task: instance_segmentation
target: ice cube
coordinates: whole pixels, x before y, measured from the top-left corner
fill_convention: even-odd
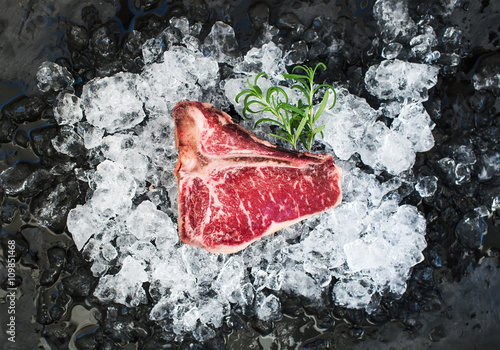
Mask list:
[[[57,97],[54,109],[54,117],[59,125],[68,125],[75,124],[83,118],[82,101],[76,96],[70,93],[65,92],[61,92]]]
[[[260,48],[253,48],[249,50],[245,56],[243,61],[235,66],[234,71],[237,72],[251,74],[257,74],[261,72],[265,72],[273,82],[284,80],[280,73],[286,72],[286,68],[282,59],[283,53],[282,49],[277,46],[273,41],[265,44]]]
[[[425,25],[423,31],[423,33],[413,37],[410,41],[411,51],[421,62],[431,63],[436,54],[431,50],[436,46],[438,42],[435,32],[431,26]]]
[[[278,297],[272,294],[265,296],[259,293],[256,305],[257,303],[257,308],[256,312],[259,318],[265,321],[279,321],[282,317],[281,308],[281,304]]]
[[[153,307],[151,310],[150,315],[150,319],[154,321],[159,321],[164,319],[170,314],[169,309],[169,305],[167,297],[162,297]]]
[[[372,127],[366,130],[363,136],[361,146],[358,151],[364,163],[378,169],[386,170],[391,173],[398,174],[408,169],[413,166],[415,158],[415,153],[412,148],[412,144],[407,138],[396,131],[388,128],[381,122],[375,122]]]
[[[78,205],[69,212],[67,222],[68,229],[71,233],[76,246],[80,251],[91,236],[101,231],[104,226],[104,219],[89,206]]]
[[[376,290],[372,284],[369,278],[351,278],[348,277],[340,280],[341,281],[334,286],[332,293],[334,300],[339,304],[349,308],[363,308],[370,303]]]
[[[476,157],[471,145],[460,145],[453,150],[453,159],[458,163],[462,163],[467,165],[471,165],[476,163]]]
[[[454,173],[455,177],[455,184],[460,185],[470,182],[472,170],[470,164],[458,163],[457,162]]]
[[[485,70],[473,75],[472,80],[474,87],[474,89],[479,90],[493,90],[500,89],[500,73],[496,72],[492,72],[487,69],[483,69]]]
[[[366,237],[347,243],[344,247],[344,251],[346,255],[346,261],[349,267],[349,270],[355,272],[367,269],[375,269],[391,263],[387,260],[391,258],[391,251],[386,241],[383,241],[376,237],[371,241],[366,241]]]
[[[433,196],[437,189],[437,184],[438,178],[435,176],[424,176],[419,180],[415,186],[415,188],[420,195],[420,196],[424,198]]]
[[[391,129],[403,135],[412,143],[412,147],[415,152],[425,152],[431,149],[434,145],[434,139],[431,131],[434,127],[434,124],[431,120],[427,112],[421,103],[411,103],[407,104],[404,104],[398,117],[396,118],[391,126]]]
[[[484,205],[482,206],[477,207],[473,210],[481,217],[486,218],[490,217],[491,213],[489,209],[485,206]]]
[[[132,205],[132,199],[136,193],[137,185],[133,175],[127,171],[120,164],[106,160],[97,166],[97,170],[95,174],[95,178],[96,188],[91,199],[88,204],[92,205],[94,211],[105,217],[111,217],[128,213]]]
[[[491,211],[494,212],[495,212],[500,209],[500,195],[498,195],[493,198],[491,206]]]
[[[144,261],[128,256],[123,261],[121,270],[115,275],[106,275],[101,278],[95,290],[94,294],[102,300],[118,302],[125,305],[134,307],[147,302],[146,294],[142,286],[142,283],[147,281],[149,277],[147,272],[145,271],[146,267]]]
[[[137,90],[137,85],[141,76],[132,73],[122,72],[109,77],[93,79],[84,86],[82,94],[82,102],[87,120],[92,125],[106,130],[109,134],[132,127],[139,123],[144,119],[145,115],[143,108],[143,101]]]
[[[165,49],[165,44],[162,37],[157,38],[151,38],[145,41],[142,47],[142,54],[143,60],[145,64],[150,64],[157,61],[161,58],[163,53]]]
[[[479,166],[478,177],[480,181],[487,181],[491,179],[496,176],[500,175],[500,153],[495,152],[491,151],[487,153],[480,156],[479,161]]]
[[[210,324],[218,328],[222,325],[222,321],[224,316],[228,314],[229,308],[229,304],[216,299],[212,299],[201,306],[199,312],[199,319],[202,324],[206,325]]]
[[[345,89],[341,88],[337,88],[337,102],[332,110],[325,110],[321,116],[318,122],[325,125],[324,140],[330,144],[333,148],[336,156],[344,160],[349,159],[354,153],[359,151],[363,142],[363,137],[365,130],[371,126],[375,121],[378,115],[377,111],[372,108],[364,99],[351,94]],[[328,103],[330,106],[333,102],[333,96],[330,96]]]
[[[75,132],[73,127],[67,126],[63,126],[60,131],[60,132],[55,138],[51,140],[52,145],[56,151],[60,153],[65,154],[72,157],[82,156],[85,151],[84,142],[81,136]]]
[[[237,299],[240,297],[237,292],[239,287],[244,280],[245,273],[244,272],[244,266],[242,262],[240,257],[236,256],[231,256],[226,262],[220,272],[217,278],[217,283],[220,289],[221,293],[227,297],[230,302],[237,302]]]
[[[381,55],[388,60],[390,60],[398,57],[403,48],[403,45],[397,42],[391,42],[384,46],[383,50]]]
[[[287,66],[293,66],[291,65],[301,64],[305,61],[307,57],[307,53],[308,49],[307,45],[304,41],[300,41],[293,44],[292,45],[290,49],[284,53],[283,58],[284,64]]]
[[[148,300],[142,283],[149,282],[153,306],[149,317],[180,341],[190,332],[196,339],[203,340],[213,336],[233,307],[268,321],[278,321],[282,316],[279,298],[269,291],[284,292],[321,302],[332,281],[336,281],[332,297],[337,304],[368,309],[386,292],[403,294],[411,267],[423,259],[425,220],[413,206],[399,206],[401,199],[398,190],[403,182],[414,183],[404,175],[413,162],[415,152],[430,148],[433,141],[429,136],[433,125],[421,104],[426,89],[432,86],[432,67],[393,60],[370,68],[372,73],[381,75],[381,87],[393,89],[379,110],[375,110],[363,99],[338,86],[338,103],[332,111],[325,111],[318,124],[325,124],[325,144],[317,143],[340,157],[335,161],[344,169],[343,202],[336,210],[308,220],[256,242],[237,255],[213,255],[197,247],[179,243],[177,228],[172,220],[177,214],[177,184],[173,172],[177,159],[172,111],[179,100],[215,100],[223,106],[233,102],[237,93],[246,87],[246,77],[252,79],[259,71],[266,71],[271,79],[258,81],[264,87],[284,83],[281,73],[285,71],[282,48],[269,41],[259,48],[251,48],[243,59],[229,44],[233,37],[227,25],[217,24],[212,32],[229,40],[217,43],[212,40],[210,49],[223,61],[234,60],[234,72],[242,75],[221,81],[218,60],[196,50],[197,41],[188,46],[184,40],[199,31],[200,26],[187,26],[187,19],[171,19],[170,27],[156,38],[162,43],[160,59],[146,65],[141,74],[121,73],[111,77],[93,80],[84,86],[83,100],[87,121],[80,121],[82,115],[60,122],[76,126],[63,129],[81,138],[88,151],[90,170],[78,170],[79,178],[89,183],[87,204],[74,208],[68,218],[68,227],[86,258],[94,263],[92,270],[100,279],[95,294],[100,299],[136,306]],[[393,28],[398,37],[397,42],[407,46],[412,24],[402,24],[404,28]],[[268,137],[269,125],[253,129],[253,121],[243,121],[242,125],[264,138]],[[406,3],[381,2],[393,6],[388,13],[407,14]],[[383,169],[392,172],[394,177],[384,183],[378,176]],[[115,104],[115,93],[126,98],[127,110]],[[297,102],[298,94],[285,87],[292,102]],[[374,173],[357,167],[360,160],[371,167]],[[69,100],[75,107],[77,111],[80,100],[69,95]],[[69,137],[60,143],[60,150],[68,144]],[[59,103],[64,111],[64,99],[62,94]],[[241,104],[235,104],[236,112],[241,112]],[[139,117],[141,111],[148,115],[147,119]]]
[[[81,122],[77,124],[76,131],[79,135],[83,138],[85,147],[90,150],[101,145],[105,131],[105,130],[98,127],[95,127],[87,122]]]
[[[75,81],[73,77],[66,67],[63,67],[55,63],[45,61],[39,68],[36,77],[38,82],[37,85],[42,92],[46,92],[52,89],[54,91],[59,91],[63,89],[68,86],[72,85]]]
[[[143,260],[148,263],[155,258],[158,254],[158,252],[156,248],[151,242],[137,241],[136,241],[129,247],[129,251],[131,252],[133,257],[137,259],[142,261]]]
[[[171,235],[176,230],[171,220],[168,215],[156,209],[156,205],[149,201],[143,201],[128,217],[126,220],[126,224],[128,231],[140,240],[147,241],[153,240],[158,237],[170,238],[172,244],[177,241],[177,235]]]
[[[397,39],[407,40],[408,38],[413,36],[416,32],[417,28],[415,24],[409,15],[408,6],[408,0],[377,0],[373,7],[373,15],[381,31],[382,37],[386,42],[391,42]]]
[[[172,17],[169,22],[171,27],[175,28],[179,30],[182,36],[190,35],[190,28],[188,19],[184,16],[180,17]]]
[[[479,249],[482,245],[484,235],[486,235],[488,231],[488,225],[485,219],[475,211],[473,211],[468,213],[460,220],[455,229],[455,232],[460,243],[465,247],[469,249]]]
[[[437,76],[440,68],[425,64],[411,63],[396,59],[392,60],[387,60],[382,62],[378,65],[371,66],[366,73],[365,78],[365,84],[369,93],[383,100],[392,99],[402,100],[406,99],[418,102],[426,101],[428,97],[427,91],[437,83]]]

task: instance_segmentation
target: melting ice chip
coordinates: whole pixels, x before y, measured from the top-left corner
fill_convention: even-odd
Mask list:
[[[70,93],[62,93],[57,96],[56,106],[54,109],[54,115],[56,122],[60,125],[75,124],[83,118],[83,112],[80,98]]]
[[[235,72],[239,72],[247,74],[251,72],[257,74],[264,71],[271,79],[282,79],[281,73],[285,71],[285,65],[281,59],[277,60],[282,54],[282,50],[274,44],[274,42],[265,43],[261,48],[251,48],[245,56],[242,63],[241,62],[235,66]],[[236,95],[240,91],[235,91]]]
[[[419,193],[421,197],[431,197],[436,192],[437,188],[437,184],[438,178],[435,176],[425,176],[420,179],[415,186],[415,188]]]
[[[394,41],[395,39],[406,38],[413,35],[416,32],[417,28],[415,24],[409,15],[408,6],[408,0],[379,0],[374,4],[373,11],[373,15],[381,29],[382,35],[385,41],[390,42]]]
[[[157,116],[170,116],[173,109],[177,102],[184,100],[202,100],[202,86],[205,90],[215,87],[218,81],[219,68],[217,62],[209,58],[204,56],[198,51],[193,51],[187,48],[180,46],[174,46],[163,54],[163,62],[149,65],[145,67],[141,75],[142,79],[138,93],[145,102],[145,109]]]
[[[97,214],[92,212],[92,211],[81,205],[77,205],[77,207],[71,210],[68,216],[67,222],[68,230],[72,233],[73,239],[77,248],[81,250],[90,238],[92,236],[96,233],[100,231],[99,223],[96,219]]]
[[[403,45],[399,43],[395,42],[391,42],[383,48],[382,55],[385,58],[389,60],[392,59],[396,58],[400,53],[403,48]]]
[[[138,93],[137,85],[141,76],[135,74],[122,72],[110,77],[94,79],[89,82],[84,86],[82,94],[82,102],[88,122],[97,127],[105,129],[107,132],[112,133],[132,127],[141,122],[145,116],[144,110],[142,108],[143,102]]]
[[[73,127],[67,126],[63,126],[60,131],[60,132],[51,142],[55,150],[62,154],[66,154],[70,156],[74,157],[78,156],[83,153],[81,149],[84,149],[84,142],[81,136],[74,132]]]
[[[364,99],[353,95],[343,88],[337,88],[338,99],[334,109],[325,111],[320,118],[320,122],[325,124],[325,135],[324,140],[332,145],[335,153],[339,158],[346,160],[357,152],[361,157],[364,163],[380,170],[386,170],[393,174],[397,174],[409,169],[414,163],[415,153],[427,151],[434,146],[434,139],[431,131],[434,125],[425,109],[421,103],[408,103],[401,105],[399,102],[396,110],[374,110]],[[390,128],[383,123],[377,120],[378,116],[383,113],[394,120]]]
[[[410,99],[414,101],[424,101],[428,99],[427,91],[437,83],[437,76],[440,68],[424,64],[412,63],[396,59],[392,60],[387,60],[382,62],[378,65],[371,66],[368,70],[365,76],[365,82],[367,90],[373,95],[383,100],[392,99]]]
[[[484,75],[476,74],[474,75],[472,81],[473,79],[474,88],[477,90],[481,90],[485,89],[486,90],[490,89],[491,90],[500,88],[500,73],[495,73],[497,74]]]
[[[138,206],[126,220],[126,224],[128,231],[138,239],[143,240],[151,240],[163,236],[166,232],[176,230],[170,218],[163,212],[157,209],[153,202],[145,201]],[[177,241],[177,235],[169,237],[172,239],[172,244]]]
[[[41,91],[46,92],[52,89],[54,91],[59,91],[66,87],[66,86],[74,84],[74,79],[70,72],[64,67],[58,65],[58,64],[50,62],[43,62],[38,71],[36,76],[38,82],[37,86]]]
[[[121,270],[115,275],[105,275],[100,279],[95,291],[95,294],[99,296],[102,300],[118,302],[122,304],[130,304],[130,306],[138,306],[142,303],[146,303],[147,299],[146,294],[142,286],[142,282],[146,282],[150,279],[146,270],[146,265],[144,261],[133,258],[135,257],[128,256],[123,260]],[[121,288],[116,288],[118,284]],[[130,302],[126,301],[130,298]]]
[[[270,321],[277,321],[282,318],[281,309],[281,305],[279,299],[274,295],[271,294],[266,297],[261,297],[258,301],[257,315],[263,320]]]
[[[430,150],[434,145],[434,139],[431,131],[434,127],[434,124],[431,120],[427,112],[421,103],[409,103],[403,105],[398,117],[394,119],[391,129],[404,135],[412,144],[412,149],[416,152],[425,152]]]
[[[220,62],[231,63],[235,60],[233,57],[237,55],[237,42],[236,42],[234,29],[229,25],[219,21],[214,24],[209,34],[205,39],[203,47],[204,53],[215,60]]]
[[[458,223],[455,229],[455,232],[460,243],[467,248],[472,249],[476,249],[481,247],[482,245],[484,235],[486,235],[488,231],[488,225],[485,219],[476,211],[473,211],[466,214]]]

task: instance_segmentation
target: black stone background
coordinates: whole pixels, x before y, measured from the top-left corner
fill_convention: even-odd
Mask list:
[[[438,83],[425,106],[436,124],[434,131],[436,146],[429,152],[416,156],[415,175],[435,174],[439,178],[437,194],[424,200],[414,190],[404,201],[414,205],[426,216],[428,224],[426,260],[414,268],[406,293],[399,299],[384,297],[379,311],[371,315],[359,310],[349,310],[329,304],[319,309],[298,298],[281,294],[284,319],[273,324],[260,321],[255,317],[234,312],[228,317],[219,336],[203,345],[187,336],[182,342],[175,342],[160,334],[156,325],[146,321],[149,306],[136,309],[101,303],[91,296],[96,281],[65,229],[65,218],[69,210],[84,199],[85,189],[63,166],[67,160],[50,147],[50,141],[59,131],[52,118],[50,105],[55,95],[39,93],[33,78],[41,62],[48,60],[67,66],[81,85],[93,77],[108,75],[120,70],[140,71],[137,46],[127,33],[133,26],[147,38],[162,30],[171,16],[186,15],[191,19],[211,23],[222,20],[234,26],[241,51],[245,51],[258,38],[258,22],[261,17],[280,29],[280,39],[286,47],[303,38],[301,29],[312,28],[321,33],[322,25],[314,27],[313,19],[319,15],[334,19],[334,33],[347,42],[342,55],[333,59],[324,55],[324,47],[319,43],[309,44],[310,60],[326,58],[336,80],[347,84],[352,92],[364,97],[376,108],[378,103],[364,91],[362,78],[367,67],[380,61],[380,45],[376,55],[371,54],[371,44],[377,30],[372,17],[373,1],[282,1],[278,0],[258,1],[175,1],[141,0],[121,1],[119,7],[112,1],[80,1],[0,0],[0,105],[0,170],[14,169],[0,191],[2,233],[1,237],[0,344],[6,349],[175,349],[284,349],[300,347],[306,349],[451,349],[496,349],[500,343],[499,212],[487,220],[489,228],[481,246],[474,240],[458,239],[454,229],[462,217],[480,205],[491,205],[492,198],[500,194],[499,174],[484,183],[478,180],[479,163],[473,165],[471,182],[457,186],[437,167],[437,160],[450,155],[457,145],[471,144],[477,157],[490,151],[499,153],[498,140],[500,135],[499,90],[475,92],[471,84],[472,74],[481,71],[500,72],[499,1],[462,1],[450,17],[441,16],[444,1],[410,1],[410,14],[415,21],[432,14],[434,29],[455,25],[463,31],[464,37],[459,48],[463,59],[456,70],[442,69]],[[5,301],[6,277],[5,267],[6,243],[10,238],[16,241],[17,263],[16,344],[8,343],[4,332],[7,312]],[[100,48],[111,53],[106,59],[89,49],[84,36],[68,34],[75,25],[82,26],[91,36],[104,27],[111,46]],[[47,206],[58,208],[51,217],[34,219],[38,209]],[[83,156],[69,160],[78,163],[86,162]],[[447,52],[442,42],[439,51]],[[7,185],[12,195],[5,195]],[[116,324],[124,326],[117,332]]]

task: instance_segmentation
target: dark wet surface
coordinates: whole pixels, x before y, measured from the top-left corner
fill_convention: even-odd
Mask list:
[[[372,14],[374,1],[294,1],[291,6],[279,0],[265,3],[240,1],[220,2],[198,0],[189,2],[121,1],[116,14],[114,4],[106,1],[55,1],[51,3],[28,1],[5,5],[0,18],[0,72],[1,86],[0,143],[2,250],[2,288],[0,298],[6,300],[7,281],[6,262],[9,240],[15,241],[17,299],[16,304],[16,344],[10,344],[4,331],[8,304],[0,304],[1,342],[15,349],[51,348],[104,349],[212,348],[221,349],[352,349],[422,348],[439,349],[494,349],[500,340],[499,279],[500,234],[498,209],[487,218],[476,214],[475,209],[485,205],[491,212],[492,201],[500,195],[499,152],[500,125],[498,88],[474,89],[473,74],[488,77],[500,72],[499,4],[492,1],[464,2],[449,16],[443,16],[445,1],[409,1],[410,14],[414,20],[425,19],[431,22],[441,40],[440,77],[425,106],[436,126],[433,132],[437,145],[429,152],[418,155],[414,168],[415,176],[437,175],[439,187],[434,196],[422,199],[415,190],[404,201],[419,208],[427,220],[427,247],[424,253],[426,260],[414,268],[406,293],[399,299],[385,296],[378,311],[372,314],[335,306],[331,300],[319,308],[300,298],[281,294],[284,318],[277,322],[263,322],[255,316],[232,311],[217,337],[201,345],[187,335],[181,343],[159,333],[159,327],[146,319],[151,307],[127,308],[122,305],[99,302],[91,293],[97,282],[90,271],[90,266],[76,249],[65,227],[67,212],[78,203],[84,203],[86,190],[71,171],[72,163],[83,164],[86,160],[76,152],[70,157],[57,153],[50,142],[60,131],[54,120],[50,105],[56,96],[52,93],[42,94],[36,89],[34,77],[42,61],[55,61],[68,68],[77,81],[75,86],[77,93],[85,82],[97,76],[106,76],[122,70],[139,72],[143,64],[138,58],[141,43],[164,29],[171,17],[185,15],[190,19],[212,23],[217,20],[228,22],[235,28],[240,49],[244,51],[258,41],[262,24],[268,21],[280,30],[278,40],[286,47],[295,47],[300,55],[306,42],[310,61],[326,59],[335,79],[347,83],[352,92],[367,98],[374,106],[379,103],[364,90],[363,77],[368,67],[380,60],[381,45],[372,45],[377,32]],[[346,44],[339,56],[324,51],[333,38],[342,39]],[[445,27],[458,27],[463,35],[445,36]],[[451,162],[464,164],[462,173],[446,168]],[[457,66],[447,64],[455,53],[461,57]],[[315,19],[318,15],[333,18],[331,22]],[[466,160],[472,151],[476,161]],[[208,25],[200,35],[207,35]],[[447,156],[449,163],[440,162]]]

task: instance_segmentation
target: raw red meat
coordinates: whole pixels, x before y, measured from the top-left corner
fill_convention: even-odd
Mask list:
[[[258,239],[313,215],[330,209],[339,204],[342,198],[340,181],[342,172],[341,168],[335,165],[331,155],[302,153],[285,150],[259,139],[233,122],[230,116],[206,103],[186,101],[178,103],[174,110],[176,146],[179,150],[178,162],[174,173],[178,183],[178,204],[179,208],[178,227],[181,240],[185,243],[201,247],[213,253],[231,253],[239,251]]]

